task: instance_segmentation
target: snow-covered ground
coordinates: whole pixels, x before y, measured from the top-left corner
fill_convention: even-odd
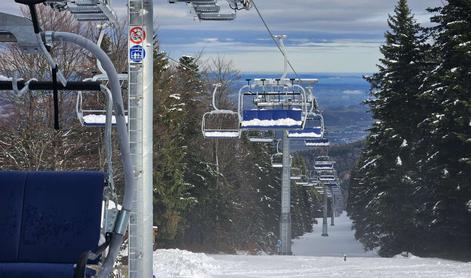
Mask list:
[[[322,221],[315,225],[313,233],[294,240],[293,251],[296,256],[273,256],[215,255],[197,254],[180,250],[158,250],[155,255],[154,270],[157,278],[185,277],[198,278],[226,277],[237,278],[266,278],[270,277],[287,278],[324,278],[335,277],[360,278],[471,278],[471,263],[465,263],[436,259],[424,259],[412,256],[407,258],[400,256],[389,259],[377,257],[373,252],[364,252],[362,246],[354,239],[349,219],[344,215],[338,218],[334,227],[329,226],[329,237],[321,237],[320,234]],[[347,254],[347,261],[343,259],[343,254]]]
[[[354,231],[350,230],[352,225],[350,220],[345,213],[335,219],[335,226],[330,226],[330,217],[328,223],[328,237],[321,237],[322,229],[322,219],[317,219],[318,224],[314,225],[314,229],[313,233],[307,234],[293,241],[293,245],[292,249],[295,256],[332,256],[343,257],[344,253],[348,257],[371,257],[377,255],[373,252],[365,252],[362,245],[354,239]]]

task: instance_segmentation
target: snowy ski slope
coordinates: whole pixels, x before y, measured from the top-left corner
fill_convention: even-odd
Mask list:
[[[322,219],[317,220],[320,224],[314,226],[314,232],[306,235],[294,241],[293,250],[296,256],[255,256],[215,255],[197,254],[180,250],[157,250],[155,258],[154,269],[157,278],[183,277],[202,278],[222,277],[239,278],[266,278],[270,277],[287,278],[328,278],[332,277],[363,278],[471,278],[471,263],[465,263],[436,259],[424,259],[412,256],[407,258],[400,256],[389,259],[377,257],[373,252],[364,252],[362,247],[354,238],[350,220],[344,215],[336,219],[336,227],[329,226],[329,237],[320,237]],[[343,254],[347,254],[347,261],[343,260]]]

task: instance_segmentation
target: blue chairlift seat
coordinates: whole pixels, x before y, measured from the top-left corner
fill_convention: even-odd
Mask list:
[[[97,172],[0,172],[0,278],[70,278],[74,277],[75,266],[84,252],[97,249],[99,243],[101,212],[105,175]],[[88,269],[86,277],[91,277],[95,272]]]
[[[302,111],[289,109],[290,110],[277,110],[273,109],[261,110],[256,109],[252,110],[243,110],[243,119],[240,126],[244,129],[257,129],[261,130],[282,129],[298,129],[302,128]]]

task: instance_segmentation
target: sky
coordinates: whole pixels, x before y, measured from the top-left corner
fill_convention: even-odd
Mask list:
[[[273,33],[287,35],[286,43],[289,57],[296,71],[300,73],[329,72],[370,73],[376,71],[376,65],[380,57],[379,46],[384,42],[384,32],[388,29],[387,16],[393,12],[396,1],[390,0],[254,0]],[[189,7],[184,3],[169,4],[167,0],[154,0],[155,29],[161,43],[161,49],[176,59],[182,55],[196,55],[203,52],[203,59],[221,57],[232,62],[237,69],[243,72],[280,72],[283,67],[283,58],[274,44],[254,9],[247,11],[239,11],[236,21],[222,22],[201,22],[197,20]],[[409,0],[409,4],[419,23],[428,24],[430,18],[425,8],[443,5],[441,0]],[[17,4],[11,1],[1,1],[0,10],[6,12],[18,12]],[[113,6],[119,15],[126,16],[126,0],[113,0]],[[219,0],[221,6],[225,6],[225,0]]]

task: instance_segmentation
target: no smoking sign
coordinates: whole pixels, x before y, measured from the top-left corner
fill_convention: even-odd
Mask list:
[[[137,44],[141,44],[146,38],[146,33],[143,29],[142,27],[134,27],[130,30],[130,34],[129,38],[132,43]]]

